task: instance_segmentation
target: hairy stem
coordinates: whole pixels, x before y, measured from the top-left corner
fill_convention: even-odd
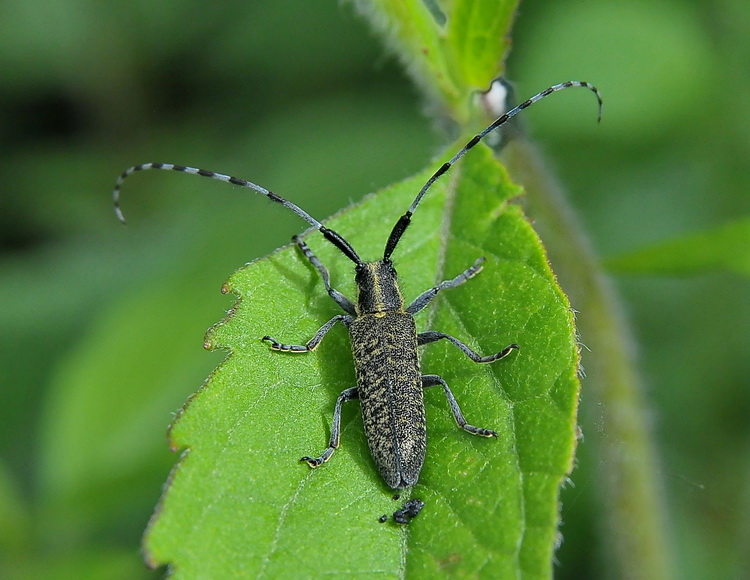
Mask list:
[[[528,142],[520,139],[512,141],[502,155],[513,177],[526,188],[529,213],[544,243],[561,285],[580,314],[577,319],[582,341],[591,349],[582,356],[588,377],[584,384],[583,399],[585,415],[602,420],[603,428],[599,433],[591,423],[586,430],[587,445],[593,442],[601,460],[604,477],[598,481],[609,564],[608,577],[658,579],[672,577],[666,528],[666,513],[659,477],[659,462],[650,435],[650,426],[637,370],[631,332],[621,313],[618,300],[559,185],[547,170],[540,155]]]

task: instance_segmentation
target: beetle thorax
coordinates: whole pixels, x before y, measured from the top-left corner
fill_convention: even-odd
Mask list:
[[[365,262],[357,265],[355,279],[358,290],[357,315],[383,313],[391,311],[402,311],[404,303],[398,284],[398,279],[396,271],[390,260],[382,260],[375,262]]]

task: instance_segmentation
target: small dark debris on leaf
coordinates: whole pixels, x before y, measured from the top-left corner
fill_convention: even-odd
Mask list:
[[[392,499],[395,501],[399,500],[401,496],[399,496],[401,495],[397,493],[395,494],[394,494]]]
[[[380,523],[384,523],[386,522],[388,518],[387,514],[383,514],[378,520]]]
[[[393,515],[393,521],[400,524],[407,524],[420,513],[426,503],[417,498],[415,498],[406,502],[403,508],[394,512]]]

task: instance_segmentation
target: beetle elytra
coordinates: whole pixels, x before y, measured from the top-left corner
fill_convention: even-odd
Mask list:
[[[602,99],[596,87],[586,82],[569,81],[548,88],[503,114],[470,141],[432,175],[420,190],[409,208],[397,221],[387,239],[382,259],[371,262],[362,260],[349,242],[293,203],[254,183],[228,175],[191,167],[159,163],[147,163],[131,167],[118,177],[113,194],[115,210],[120,221],[125,221],[120,208],[120,191],[123,181],[134,172],[151,169],[179,171],[226,182],[250,189],[289,209],[311,225],[355,264],[355,278],[358,294],[357,300],[353,301],[331,286],[328,270],[299,236],[292,238],[302,253],[319,273],[327,292],[343,311],[324,324],[305,345],[284,344],[269,336],[262,337],[273,350],[294,353],[314,351],[331,328],[339,322],[346,326],[350,335],[357,380],[356,385],[343,391],[336,401],[328,447],[317,457],[304,456],[301,460],[316,468],[328,461],[339,446],[342,404],[359,399],[368,445],[377,468],[387,485],[394,489],[410,487],[416,484],[425,459],[427,441],[423,389],[434,386],[442,387],[458,426],[472,434],[487,437],[498,437],[494,431],[468,424],[448,384],[438,375],[422,374],[417,347],[442,340],[452,343],[474,362],[489,363],[502,359],[519,346],[513,343],[493,355],[482,356],[458,339],[437,331],[417,332],[414,315],[425,308],[440,292],[461,285],[480,272],[484,258],[480,258],[462,273],[423,292],[407,305],[402,297],[395,268],[391,258],[423,197],[435,182],[488,134],[534,103],[554,92],[572,87],[585,87],[596,95],[601,116]]]

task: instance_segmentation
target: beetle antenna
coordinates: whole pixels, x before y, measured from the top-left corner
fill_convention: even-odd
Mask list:
[[[247,188],[265,196],[275,202],[279,203],[299,216],[320,231],[322,235],[358,266],[362,261],[352,247],[340,234],[326,227],[295,204],[269,190],[246,180],[228,175],[197,168],[164,163],[144,163],[127,169],[117,178],[113,193],[114,210],[119,220],[124,224],[126,223],[120,204],[120,193],[123,182],[129,176],[138,171],[154,169],[174,171],[196,175],[225,182]]]
[[[598,101],[598,121],[601,120],[603,102],[601,95],[596,87],[588,82],[576,81],[568,81],[550,87],[538,93],[510,110],[498,118],[480,133],[476,135],[448,161],[443,164],[429,179],[422,188],[405,214],[400,217],[390,234],[385,247],[384,260],[389,260],[401,237],[409,225],[413,214],[424,196],[434,183],[442,176],[462,157],[492,131],[500,127],[529,106],[555,92],[573,87],[585,87],[594,93]]]

